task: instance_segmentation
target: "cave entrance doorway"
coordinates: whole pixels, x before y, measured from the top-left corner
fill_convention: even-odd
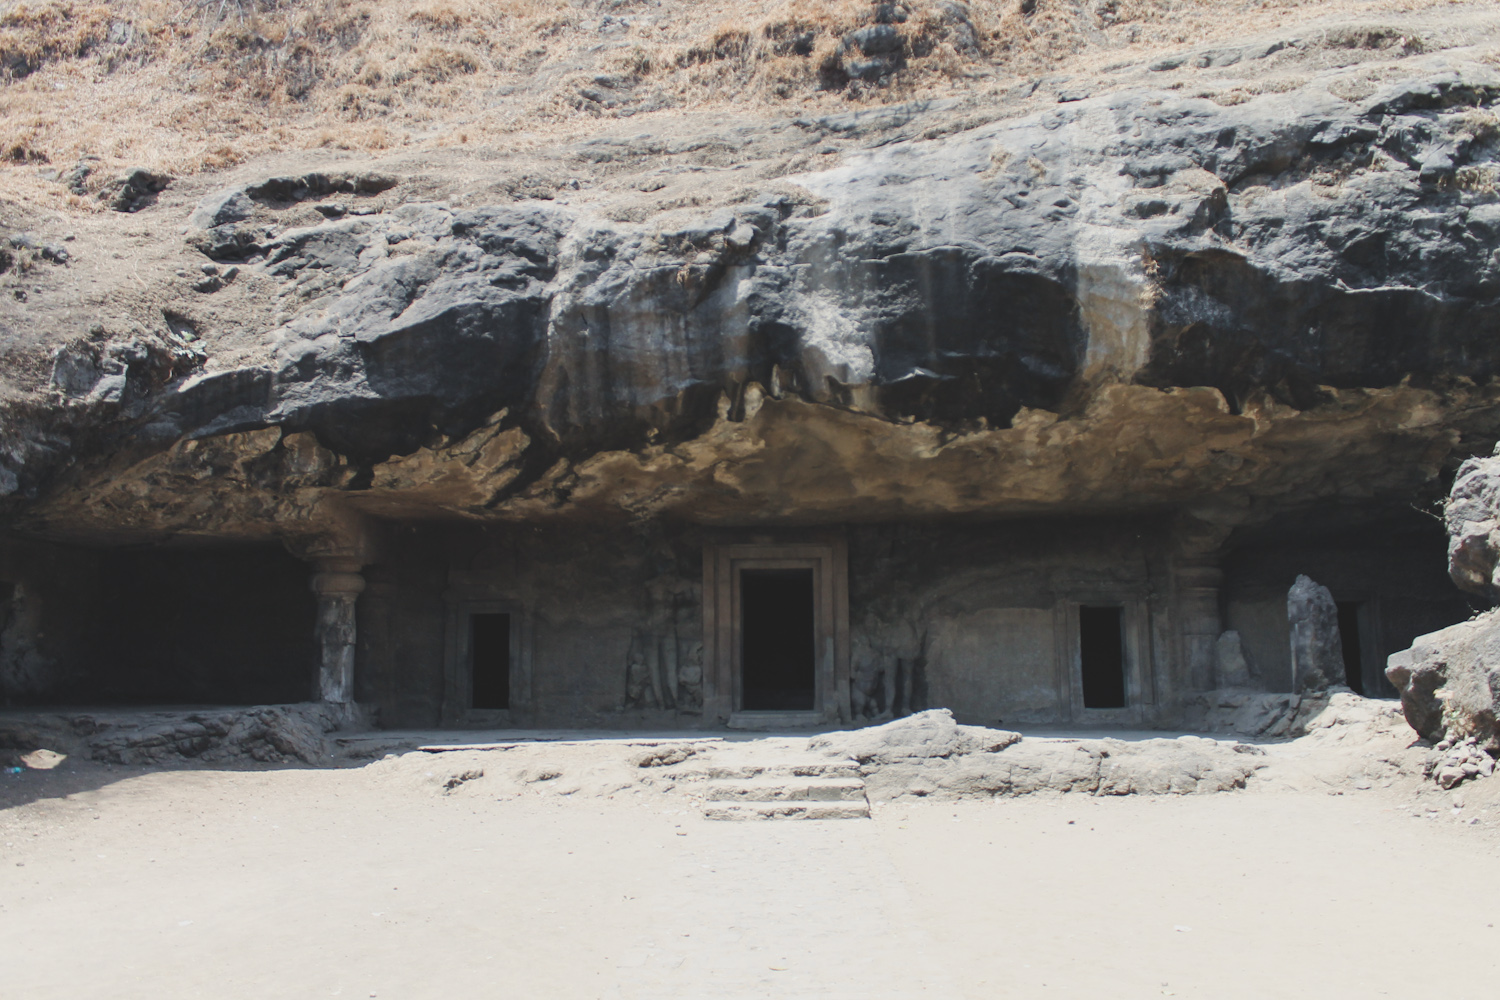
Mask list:
[[[1079,632],[1078,637],[1083,707],[1089,709],[1115,709],[1127,707],[1124,620],[1124,609],[1119,606],[1081,606],[1078,610]]]
[[[470,617],[470,658],[471,708],[479,710],[510,710],[511,615],[503,612],[474,613]]]
[[[816,615],[814,569],[810,568],[744,569],[740,572],[741,704],[745,711],[813,711],[816,707]]]
[[[734,728],[771,730],[820,724],[849,719],[849,651],[847,545],[842,532],[811,530],[791,533],[789,539],[757,535],[707,542],[704,552],[703,718]]]
[[[1336,602],[1338,624],[1340,635],[1346,683],[1351,690],[1363,697],[1366,693],[1363,673],[1362,634],[1360,623],[1363,614],[1363,602],[1353,601]]]
[[[531,706],[531,629],[528,615],[520,604],[496,592],[500,589],[485,580],[452,574],[447,596],[447,633],[445,655],[445,688],[440,718],[444,725],[472,728],[500,728],[527,724]]]

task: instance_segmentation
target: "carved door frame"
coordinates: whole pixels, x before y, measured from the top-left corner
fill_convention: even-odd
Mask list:
[[[703,718],[724,722],[741,709],[740,659],[742,644],[739,574],[746,569],[810,568],[814,575],[814,619],[817,673],[814,710],[827,722],[846,722],[850,716],[850,655],[848,600],[847,545],[842,536],[825,535],[810,539],[708,542],[704,550],[703,624]]]
[[[450,574],[450,585],[444,596],[445,610],[444,693],[441,717],[443,725],[482,728],[508,727],[520,724],[529,717],[531,708],[531,625],[520,603],[506,596],[502,588],[488,582],[466,578],[455,579],[456,574]],[[510,614],[509,644],[510,662],[509,709],[474,709],[471,703],[470,616],[489,613]]]
[[[1058,605],[1057,626],[1062,669],[1058,672],[1060,704],[1072,722],[1096,725],[1133,725],[1150,718],[1155,705],[1154,663],[1149,604],[1140,594],[1123,590],[1103,590],[1090,593],[1072,594]],[[1088,708],[1084,706],[1079,611],[1080,607],[1119,607],[1122,611],[1122,642],[1125,706],[1121,708]]]

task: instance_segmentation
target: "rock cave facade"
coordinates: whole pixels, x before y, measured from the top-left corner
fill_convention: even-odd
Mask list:
[[[1296,691],[1287,591],[1304,574],[1331,593],[1349,687],[1392,698],[1385,658],[1475,610],[1446,574],[1447,535],[1435,511],[1460,463],[1499,438],[1500,203],[1453,181],[1458,170],[1500,156],[1467,122],[1500,95],[1500,80],[1475,71],[1406,81],[1354,102],[1301,93],[1225,106],[1172,93],[1123,92],[953,134],[880,146],[722,210],[662,227],[542,202],[479,207],[401,198],[403,179],[373,170],[254,179],[206,195],[179,227],[221,284],[244,283],[281,304],[257,359],[219,364],[182,315],[157,330],[95,330],[55,350],[48,397],[8,407],[0,457],[0,696],[10,705],[334,703],[398,727],[688,727],[893,718],[936,706],[981,725],[1171,725],[1210,690]],[[294,212],[335,197],[350,205],[311,225],[290,225]]]

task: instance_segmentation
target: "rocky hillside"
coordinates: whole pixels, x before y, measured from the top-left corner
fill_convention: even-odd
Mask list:
[[[706,18],[704,4],[236,4],[9,4],[0,15],[0,62],[7,68],[0,348],[4,353],[0,493],[13,526],[61,536],[150,538],[184,532],[252,535],[317,529],[324,499],[337,494],[376,514],[830,519],[1190,505],[1204,521],[1228,527],[1321,499],[1401,506],[1440,490],[1444,470],[1494,442],[1500,257],[1500,16],[1483,4],[977,3],[759,2]]]
[[[427,0],[409,4],[377,0],[29,0],[0,5],[0,68],[6,79],[0,145],[9,159],[70,174],[81,160],[93,167],[50,198],[80,209],[107,182],[111,168],[141,166],[180,175],[238,165],[267,153],[320,149],[375,151],[502,143],[537,148],[594,131],[596,124],[646,114],[638,130],[660,130],[660,116],[703,110],[782,117],[959,95],[1013,114],[1028,92],[1123,69],[1185,44],[1291,29],[1302,45],[1333,52],[1314,63],[1370,62],[1370,55],[1406,54],[1452,43],[1455,25],[1484,4],[1238,2],[1234,0],[903,0],[758,0],[724,5],[685,0],[598,0],[594,2]],[[1237,82],[1239,98],[1296,84],[1285,59]],[[1327,17],[1355,13],[1371,22],[1330,31]],[[1161,79],[1164,85],[1194,86],[1190,74]],[[1411,16],[1424,8],[1440,15],[1435,21]]]

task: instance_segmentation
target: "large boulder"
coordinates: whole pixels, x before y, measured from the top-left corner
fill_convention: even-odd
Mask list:
[[[1500,699],[1500,611],[1491,611],[1441,630],[1417,638],[1411,647],[1388,657],[1386,675],[1399,692],[1407,721],[1424,739],[1434,743],[1458,743],[1472,738],[1479,747],[1492,752],[1500,751],[1500,733],[1496,721],[1496,704]],[[1445,504],[1445,521],[1449,536],[1449,575],[1459,588],[1492,599],[1500,594],[1500,455],[1499,445],[1494,456],[1469,458],[1460,468]]]
[[[1411,648],[1389,656],[1386,675],[1399,692],[1407,722],[1425,739],[1434,743],[1474,738],[1479,746],[1490,751],[1500,751],[1500,733],[1496,724],[1496,704],[1500,697],[1500,611],[1491,611],[1472,619],[1418,638]]]
[[[1445,505],[1445,521],[1449,536],[1449,573],[1456,585],[1467,591],[1491,598],[1500,593],[1500,581],[1497,577],[1497,564],[1500,560],[1500,445],[1496,445],[1496,456],[1469,458],[1460,468]]]

